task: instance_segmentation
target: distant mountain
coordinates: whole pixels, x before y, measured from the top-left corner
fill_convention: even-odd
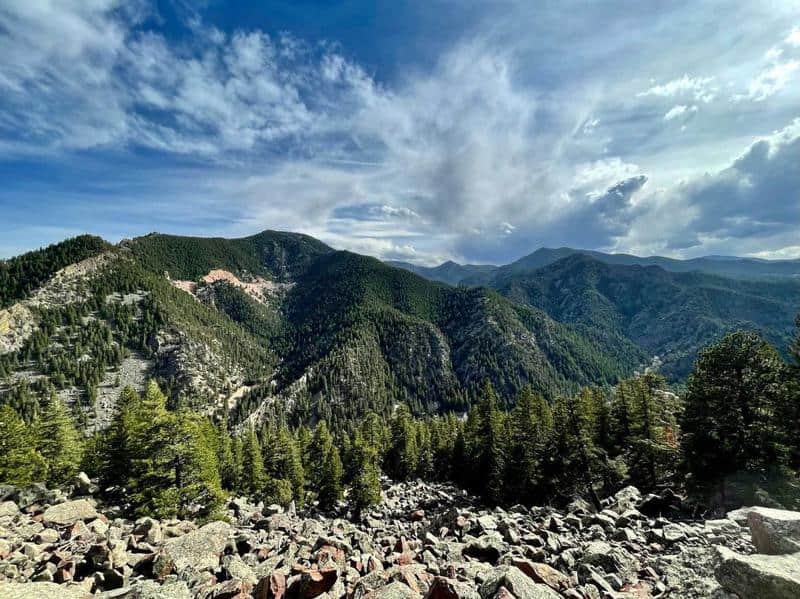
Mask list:
[[[501,294],[516,302],[539,308],[558,321],[576,326],[587,337],[593,339],[604,348],[624,347],[627,342],[649,355],[658,355],[664,362],[663,371],[673,379],[680,379],[688,373],[700,349],[729,331],[740,328],[758,331],[777,347],[785,351],[794,333],[794,317],[800,310],[800,278],[788,277],[756,280],[731,278],[700,272],[670,272],[659,266],[610,264],[583,253],[576,253],[534,269],[513,269],[505,267],[494,274],[489,284]]]
[[[670,272],[702,272],[729,277],[748,278],[800,277],[800,260],[770,260],[730,256],[711,256],[682,260],[658,256],[640,257],[628,254],[612,254],[595,251],[563,247],[561,248],[542,248],[509,264],[501,266],[481,265],[462,265],[450,261],[436,267],[424,267],[402,262],[388,262],[394,266],[407,269],[431,280],[435,280],[454,285],[460,284],[471,285],[492,285],[493,278],[501,278],[510,273],[519,273],[543,267],[562,259],[576,254],[585,255],[607,264],[649,266],[658,266]]]
[[[642,257],[626,254],[611,254],[589,250],[580,250],[569,248],[559,248],[555,249],[543,248],[510,264],[498,268],[487,276],[470,277],[461,281],[470,284],[487,283],[491,277],[502,277],[509,273],[518,273],[543,267],[569,256],[577,254],[588,256],[606,264],[630,266],[658,266],[670,272],[702,272],[729,277],[745,278],[800,277],[800,260],[770,260],[725,256],[711,256],[682,260],[658,256]]]
[[[427,279],[454,285],[459,284],[462,280],[473,277],[487,276],[494,272],[498,267],[491,265],[471,265],[473,264],[462,265],[452,261],[448,261],[436,267],[426,267],[398,261],[387,261],[386,264],[413,272]]]
[[[609,352],[571,325],[559,323],[534,307],[517,304],[486,288],[454,288],[387,265],[373,258],[335,250],[305,235],[267,231],[249,238],[227,240],[151,234],[116,245],[92,244],[75,255],[80,261],[67,265],[62,257],[73,255],[58,246],[20,258],[13,272],[29,272],[28,264],[44,264],[34,289],[16,292],[0,315],[0,398],[32,416],[42,398],[56,391],[92,426],[107,424],[117,395],[125,384],[141,385],[146,376],[156,376],[169,392],[172,403],[206,411],[227,408],[234,422],[273,416],[309,421],[322,417],[342,426],[371,409],[387,415],[398,401],[408,401],[417,411],[467,407],[486,379],[507,397],[529,384],[548,397],[591,383],[608,384],[628,373],[646,357],[634,347]]]

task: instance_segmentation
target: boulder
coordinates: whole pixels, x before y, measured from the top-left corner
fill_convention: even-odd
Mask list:
[[[418,599],[420,595],[401,582],[397,581],[391,583],[376,590],[366,596],[370,599]]]
[[[172,581],[161,584],[148,580],[144,580],[133,586],[128,594],[124,595],[124,599],[192,599],[192,595],[186,583],[182,581]]]
[[[161,578],[173,571],[179,572],[187,568],[192,568],[197,571],[214,570],[219,565],[220,557],[233,533],[232,527],[225,522],[217,521],[208,524],[197,530],[188,533],[180,537],[170,539],[165,542],[161,552],[154,562],[154,573]]]
[[[569,577],[559,571],[544,563],[535,562],[528,560],[516,559],[511,563],[537,583],[545,584],[556,590],[561,591],[571,587],[571,581]]]
[[[724,547],[719,547],[719,564],[715,571],[716,578],[724,589],[737,595],[742,599],[795,599],[800,596],[800,555],[744,555],[736,553]]]
[[[591,543],[585,548],[583,557],[580,563],[597,567],[610,574],[617,574],[624,579],[630,578],[639,569],[639,564],[636,558],[620,547],[612,546],[605,542],[597,541]]]
[[[64,525],[73,524],[79,521],[93,520],[99,516],[93,503],[85,499],[78,500],[68,501],[50,507],[45,510],[42,518],[44,523],[56,525]]]
[[[480,599],[478,592],[470,585],[466,583],[443,577],[436,577],[433,582],[424,599]]]
[[[536,583],[515,566],[501,566],[491,571],[480,588],[480,595],[482,599],[493,599],[502,587],[512,593],[515,597],[529,599],[560,599],[561,595],[546,585]]]
[[[0,505],[0,518],[10,518],[16,516],[20,511],[18,505],[13,501],[3,501]]]
[[[0,599],[52,599],[57,597],[59,599],[84,599],[90,597],[92,594],[82,587],[59,584],[48,582],[14,583],[16,582],[0,582]]]
[[[747,516],[747,522],[750,529],[752,540],[758,553],[769,554],[773,555],[800,552],[800,512],[759,507],[751,509]]]

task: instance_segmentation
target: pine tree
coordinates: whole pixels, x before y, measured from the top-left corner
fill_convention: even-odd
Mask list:
[[[37,425],[37,449],[48,465],[47,483],[54,485],[66,484],[79,472],[82,454],[82,440],[61,400],[53,393],[45,405]]]
[[[378,459],[377,450],[360,439],[354,439],[352,443],[352,459],[355,466],[355,475],[351,485],[350,500],[354,511],[354,515],[357,520],[361,518],[362,511],[380,502],[381,498],[380,471],[377,463]]]
[[[497,396],[491,384],[487,381],[483,386],[481,402],[470,412],[466,429],[466,451],[471,472],[469,478],[472,488],[479,493],[485,500],[495,504],[501,502],[505,496],[506,439],[503,415],[499,410]]]
[[[252,496],[260,495],[264,490],[265,485],[268,481],[264,467],[263,457],[260,442],[252,426],[246,430],[242,443],[242,460],[240,490],[245,494]]]
[[[216,450],[221,484],[224,489],[231,490],[235,489],[238,480],[236,464],[233,447],[233,441],[229,431],[228,414],[227,410],[225,410],[216,430],[217,440],[217,446]]]
[[[716,499],[724,507],[733,497],[738,501],[754,501],[753,491],[760,485],[780,492],[792,476],[788,470],[789,450],[784,443],[782,417],[787,399],[785,368],[777,352],[756,334],[742,331],[730,334],[703,352],[689,378],[684,416],[682,421],[684,461],[690,476],[690,485],[697,491],[708,493],[718,492]]]
[[[329,510],[335,508],[338,502],[342,499],[343,493],[342,482],[343,468],[342,463],[338,449],[331,444],[328,449],[322,462],[322,471],[318,483],[318,494],[319,504],[322,509]]]
[[[25,486],[37,481],[44,480],[47,470],[47,465],[41,455],[36,451],[35,436],[12,407],[0,404],[0,483]]]
[[[552,416],[549,406],[544,399],[529,387],[525,387],[520,393],[510,416],[509,424],[511,429],[508,467],[507,472],[507,485],[514,496],[515,502],[528,504],[534,502],[540,490],[540,480],[542,476],[541,464],[552,428]]]
[[[390,444],[386,460],[386,466],[389,476],[396,480],[408,480],[416,475],[419,464],[419,450],[413,418],[407,405],[401,403],[396,410],[391,423]]]

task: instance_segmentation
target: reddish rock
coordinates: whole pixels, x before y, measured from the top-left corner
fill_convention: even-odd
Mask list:
[[[417,510],[412,513],[410,517],[411,521],[416,522],[424,520],[426,515],[424,510]]]
[[[254,599],[283,599],[286,593],[287,583],[286,576],[282,573],[277,571],[272,573],[269,577],[262,578],[257,585],[253,593]]]
[[[252,584],[250,582],[241,580],[228,580],[217,586],[213,593],[212,597],[215,599],[250,599],[251,597]]]
[[[516,559],[511,563],[536,582],[545,584],[557,591],[562,591],[573,585],[569,577],[548,565],[527,560]]]

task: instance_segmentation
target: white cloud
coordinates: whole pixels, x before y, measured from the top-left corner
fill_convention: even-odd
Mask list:
[[[747,93],[735,95],[733,101],[740,101],[747,100],[759,102],[763,101],[781,91],[789,82],[800,68],[800,60],[792,60],[784,62],[777,62],[768,67],[751,80],[747,88]]]
[[[800,47],[800,27],[795,26],[787,36],[784,40],[784,43],[794,47]]]
[[[696,105],[689,106],[685,105],[676,105],[671,108],[664,116],[664,120],[669,121],[688,114],[692,113],[697,112],[698,109]]]
[[[655,85],[644,91],[638,93],[637,96],[642,97],[650,96],[665,97],[678,97],[685,96],[693,98],[694,100],[706,103],[713,101],[716,96],[717,89],[713,84],[715,77],[691,77],[686,73],[680,78],[674,79],[662,84]]]

